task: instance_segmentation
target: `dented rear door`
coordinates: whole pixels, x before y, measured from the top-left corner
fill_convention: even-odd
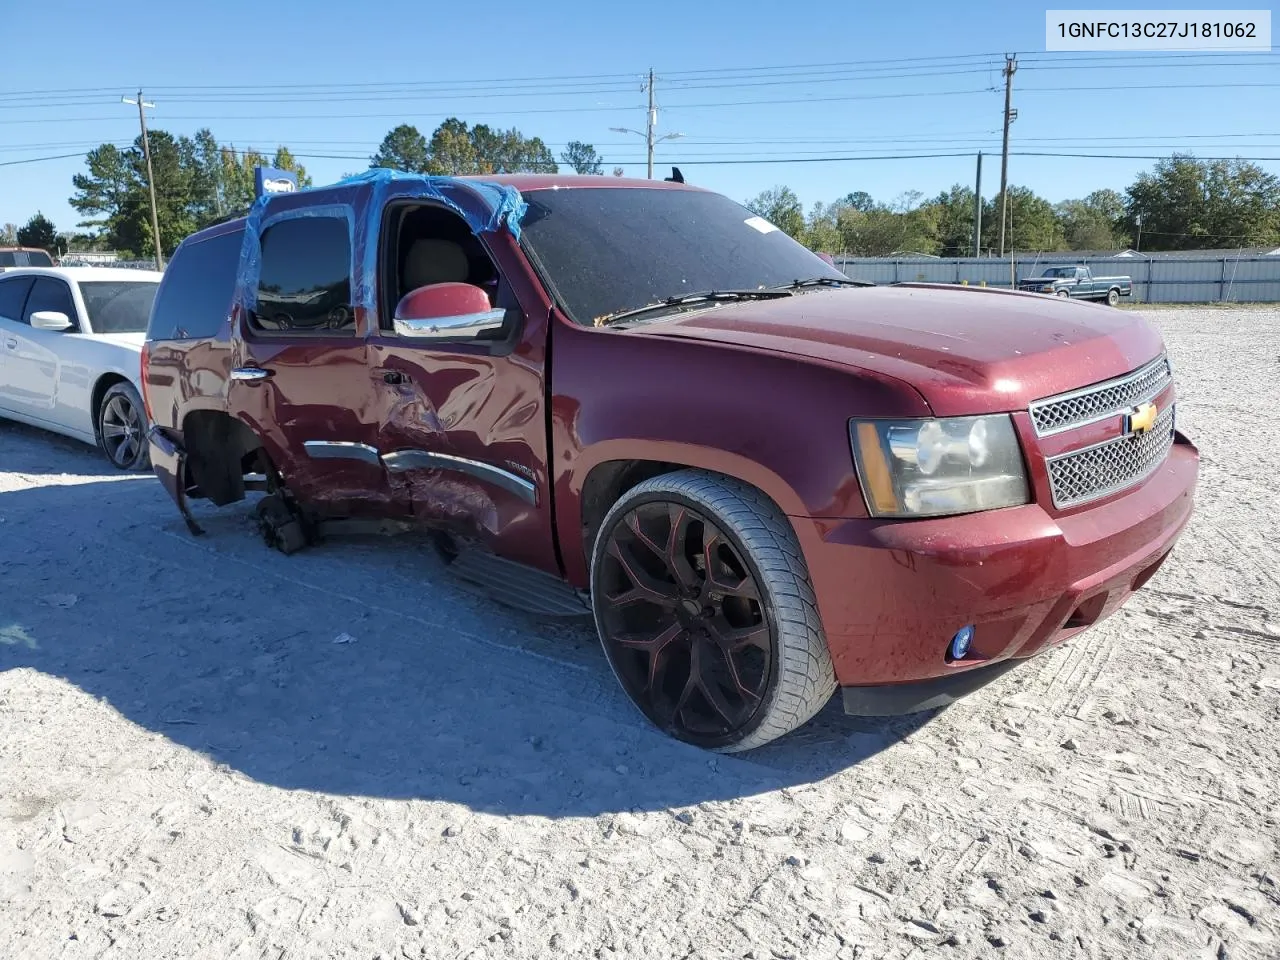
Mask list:
[[[371,377],[362,313],[356,306],[351,208],[336,204],[311,207],[264,219],[258,239],[258,255],[246,273],[236,321],[241,335],[236,339],[228,389],[228,411],[255,430],[288,487],[308,506],[330,515],[386,515],[395,511],[378,450],[379,396]]]

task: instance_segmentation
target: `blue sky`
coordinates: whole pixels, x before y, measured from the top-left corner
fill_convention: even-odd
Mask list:
[[[789,184],[807,205],[860,190],[885,200],[915,189],[929,197],[957,182],[973,183],[975,151],[985,149],[984,194],[998,189],[1002,53],[1018,53],[1023,64],[1015,77],[1013,151],[1156,154],[1189,149],[1205,155],[1280,156],[1276,95],[1280,88],[1280,59],[1273,54],[1208,56],[1044,54],[1044,6],[1024,2],[800,5],[788,8],[711,0],[643,5],[491,2],[469,7],[389,0],[362,8],[329,0],[276,5],[229,0],[219,4],[170,4],[149,14],[106,3],[8,4],[3,17],[6,55],[0,63],[0,165],[0,222],[24,223],[38,208],[65,230],[79,219],[66,202],[83,158],[10,163],[84,150],[103,141],[127,142],[137,134],[137,116],[118,99],[142,86],[157,104],[148,124],[180,135],[208,125],[221,141],[268,150],[283,142],[299,154],[318,184],[365,167],[383,134],[402,121],[429,133],[447,115],[541,136],[557,153],[572,138],[594,143],[608,166],[643,176],[643,142],[609,127],[644,127],[642,76],[651,66],[658,72],[659,132],[685,135],[657,148],[661,176],[676,162],[689,180],[744,200],[773,185]],[[1153,160],[1013,156],[1009,178],[1057,202],[1103,186],[1121,189]],[[963,156],[804,163],[725,163],[743,160],[947,152]],[[30,99],[26,94],[70,89],[81,91]],[[1262,165],[1280,174],[1280,161]]]

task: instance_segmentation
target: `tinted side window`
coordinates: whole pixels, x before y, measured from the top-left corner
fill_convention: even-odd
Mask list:
[[[40,276],[36,281],[28,298],[22,321],[29,324],[31,315],[39,311],[55,311],[63,313],[71,320],[73,325],[69,332],[78,331],[79,327],[77,313],[68,285],[63,281]]]
[[[355,333],[355,317],[351,302],[351,255],[347,220],[331,217],[308,217],[283,221],[267,229],[262,236],[261,270],[257,292],[257,309],[249,321],[254,328],[262,332],[348,334]]]
[[[20,323],[23,315],[23,308],[29,291],[33,283],[33,277],[17,277],[6,281],[0,280],[0,316]]]
[[[198,339],[214,337],[227,317],[233,297],[244,231],[238,230],[193,243],[184,244],[169,264],[162,279],[150,317],[147,334],[148,340]]]
[[[52,260],[45,251],[26,251],[22,250],[14,251],[0,251],[0,267],[53,266]]]

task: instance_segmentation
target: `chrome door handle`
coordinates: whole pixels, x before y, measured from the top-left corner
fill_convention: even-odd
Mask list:
[[[272,375],[272,371],[262,368],[256,367],[242,367],[232,369],[230,373],[230,377],[233,381],[256,382],[270,378]]]

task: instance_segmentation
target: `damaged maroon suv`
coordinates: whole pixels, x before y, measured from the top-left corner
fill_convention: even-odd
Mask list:
[[[877,287],[857,283],[726,197],[678,183],[587,177],[425,178],[374,171],[336,185],[260,199],[248,216],[190,236],[173,257],[156,300],[143,361],[153,467],[196,534],[190,499],[227,505],[259,490],[258,515],[267,542],[288,553],[347,530],[420,530],[434,537],[457,573],[505,602],[545,615],[593,614],[608,659],[626,693],[652,722],[679,739],[724,752],[760,746],[806,723],[840,686],[847,713],[879,715],[936,709],[1109,616],[1161,566],[1191,514],[1199,455],[1176,427],[1174,385],[1159,334],[1136,314],[1011,292],[918,284]]]

